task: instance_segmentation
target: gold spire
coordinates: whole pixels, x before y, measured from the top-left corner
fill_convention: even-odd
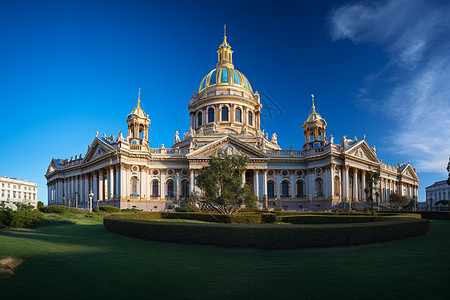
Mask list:
[[[226,23],[224,26],[224,32],[223,43],[219,46],[218,55],[218,65],[225,64],[230,64],[232,67],[232,55],[233,51],[231,50],[231,46],[227,43],[226,28]]]
[[[307,122],[313,122],[317,120],[322,119],[322,117],[316,112],[315,107],[315,99],[313,94],[311,94],[312,100],[312,109],[311,113],[307,119],[306,123]]]
[[[140,107],[140,94],[141,88],[139,88],[138,102],[138,105],[136,106]]]
[[[314,96],[315,95],[311,94],[312,100],[312,113],[315,113],[315,107],[314,100]]]

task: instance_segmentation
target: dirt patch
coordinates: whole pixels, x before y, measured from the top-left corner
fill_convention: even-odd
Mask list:
[[[7,258],[0,260],[0,275],[12,276],[14,274],[14,270],[21,264],[23,263],[23,260],[18,258],[8,257]]]

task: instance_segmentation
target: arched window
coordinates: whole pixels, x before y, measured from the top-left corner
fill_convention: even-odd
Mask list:
[[[172,180],[167,183],[167,197],[170,198],[175,197],[174,187],[174,183]]]
[[[242,112],[240,108],[237,108],[235,112],[235,121],[238,122],[242,122]]]
[[[214,109],[212,108],[211,107],[208,111],[208,121],[209,123],[214,122]]]
[[[131,196],[139,196],[138,191],[139,193],[139,179],[136,177],[132,177],[131,180]]]
[[[340,184],[339,177],[337,176],[335,176],[334,180],[334,184],[335,196],[339,196],[340,194]]]
[[[202,126],[202,112],[199,112],[197,116],[197,126]]]
[[[315,196],[319,197],[323,196],[323,180],[321,178],[317,178],[315,181]]]
[[[184,197],[188,197],[189,195],[189,182],[187,180],[183,180],[181,183],[181,196]]]
[[[298,180],[300,181],[297,181],[297,197],[303,197],[305,196],[304,191],[304,182],[302,180]]]
[[[253,116],[252,112],[249,111],[248,114],[248,125],[253,126]]]
[[[287,181],[283,181],[281,185],[281,196],[284,197],[289,197],[289,183]]]
[[[275,196],[275,192],[274,185],[273,181],[269,181],[268,183],[267,181],[267,186],[268,198],[274,198]]]
[[[153,180],[152,187],[152,197],[158,197],[159,195],[159,184],[157,180],[155,180],[154,182]]]
[[[228,115],[228,107],[224,107],[226,106],[222,107],[222,121],[227,121],[229,120]]]

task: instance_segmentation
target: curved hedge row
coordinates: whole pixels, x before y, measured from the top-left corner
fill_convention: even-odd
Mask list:
[[[216,223],[210,224],[155,222],[139,219],[145,217],[140,214],[132,215],[116,215],[105,217],[103,222],[107,230],[123,235],[147,240],[167,242],[174,242],[188,244],[211,245],[230,247],[251,247],[263,249],[284,249],[322,247],[345,246],[375,243],[416,236],[424,234],[429,231],[429,220],[425,220],[409,218],[384,218],[379,222],[348,224],[295,225],[267,224],[262,225],[254,224],[239,225],[235,224],[222,224]],[[150,217],[157,218],[156,214]]]

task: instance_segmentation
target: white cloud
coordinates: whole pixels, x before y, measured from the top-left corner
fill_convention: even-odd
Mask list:
[[[428,1],[389,0],[382,2],[363,2],[342,6],[333,11],[330,18],[332,40],[348,39],[357,44],[366,42],[377,44],[389,54],[390,62],[376,74],[368,74],[359,98],[374,101],[370,96],[371,90],[377,89],[376,79],[387,75],[392,82],[392,87],[386,99],[379,99],[377,105],[396,122],[397,126],[385,140],[391,145],[391,152],[410,157],[420,171],[442,172],[446,165],[450,151],[450,2]]]

